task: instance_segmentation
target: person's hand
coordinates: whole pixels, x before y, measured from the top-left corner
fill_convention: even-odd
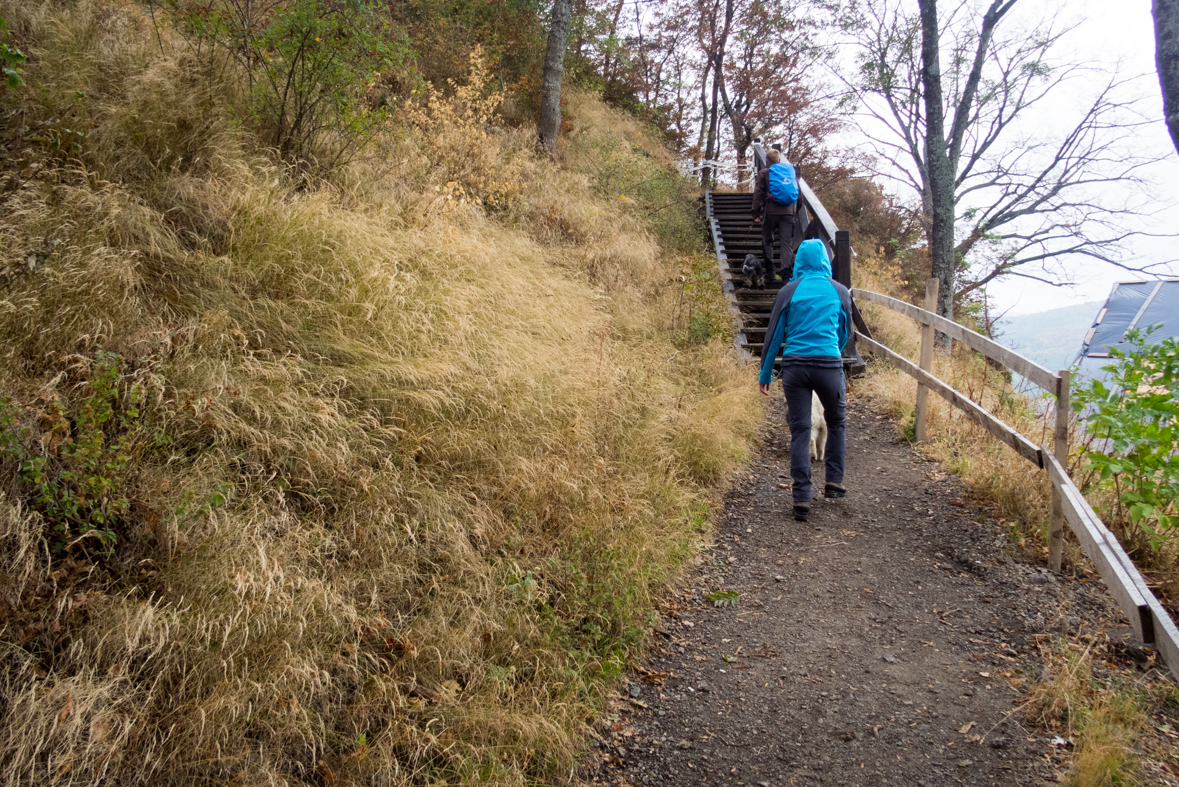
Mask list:
[[[762,220],[761,217],[756,217],[752,220],[755,225],[760,224]]]
[[[762,395],[768,396],[770,392],[770,384],[759,384],[759,390]]]

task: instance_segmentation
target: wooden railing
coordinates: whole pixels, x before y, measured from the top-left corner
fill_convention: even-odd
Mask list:
[[[925,309],[872,291],[852,289],[853,298],[892,309],[919,322],[923,330],[919,364],[915,364],[857,328],[857,339],[874,354],[885,358],[918,381],[916,408],[916,440],[926,440],[927,396],[932,389],[1023,457],[1048,472],[1052,488],[1049,543],[1049,566],[1055,572],[1060,572],[1064,525],[1068,524],[1143,643],[1155,646],[1172,673],[1179,678],[1179,631],[1114,535],[1105,526],[1068,475],[1066,468],[1070,379],[1068,370],[1053,372],[982,335],[934,313],[937,296],[937,279],[927,281]],[[1039,446],[931,373],[935,330],[964,343],[1022,376],[1056,397],[1054,450]]]

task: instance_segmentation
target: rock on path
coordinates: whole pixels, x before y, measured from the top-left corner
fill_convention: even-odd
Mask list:
[[[788,436],[779,410],[760,456],[727,496],[714,547],[706,552],[691,589],[658,625],[653,653],[597,730],[598,744],[582,772],[582,782],[639,785],[1031,785],[1057,782],[1060,759],[1050,736],[1029,727],[1018,711],[1024,687],[1043,665],[1035,645],[1078,626],[1121,619],[1099,582],[1062,581],[1020,558],[982,508],[964,499],[960,484],[895,440],[895,427],[860,399],[849,406],[847,499],[816,502],[809,524],[794,523],[790,515]],[[732,589],[741,594],[735,607],[714,605],[705,595]],[[1130,636],[1124,626],[1110,635]]]

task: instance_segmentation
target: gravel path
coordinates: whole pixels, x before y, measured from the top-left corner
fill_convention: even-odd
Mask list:
[[[1111,601],[1096,578],[1060,580],[1022,558],[1008,542],[1006,530],[963,496],[960,483],[919,458],[895,437],[895,426],[854,397],[849,406],[847,499],[816,502],[809,524],[794,523],[790,515],[788,436],[779,410],[760,455],[727,496],[714,547],[705,553],[689,590],[669,606],[657,628],[652,654],[594,732],[599,741],[580,775],[583,782],[641,785],[1032,785],[1056,782],[1062,757],[1048,734],[1028,727],[1018,710],[1026,683],[1042,669],[1037,644],[1081,627],[1105,626],[1113,637],[1129,637]],[[722,589],[741,593],[735,606],[717,606],[705,597]]]

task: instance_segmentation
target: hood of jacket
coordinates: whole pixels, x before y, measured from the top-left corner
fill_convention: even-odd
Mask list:
[[[802,242],[799,246],[795,258],[792,280],[811,275],[831,276],[831,267],[824,242],[818,239],[811,239]]]

